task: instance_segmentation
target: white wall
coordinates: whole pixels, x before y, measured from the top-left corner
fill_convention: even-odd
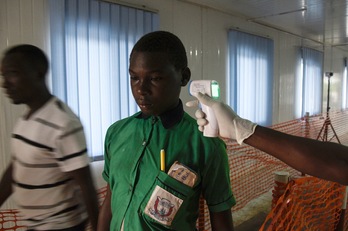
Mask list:
[[[341,88],[343,68],[341,64],[348,54],[334,48],[313,42],[279,31],[252,23],[225,13],[191,4],[181,0],[123,0],[126,2],[158,10],[160,18],[160,29],[170,31],[178,35],[182,40],[188,52],[189,65],[192,71],[192,79],[214,79],[220,82],[222,99],[226,99],[227,51],[227,31],[232,28],[269,37],[274,40],[275,49],[273,117],[273,124],[294,119],[295,81],[295,67],[294,58],[296,50],[301,45],[308,46],[325,51],[324,71],[331,71],[335,74],[331,81],[330,105],[332,110],[340,108],[342,92]],[[46,31],[48,20],[46,9],[47,5],[46,0],[0,0],[0,52],[12,45],[20,43],[30,43],[38,46],[47,52],[48,48]],[[4,94],[0,94],[0,173],[2,173],[10,159],[9,137],[15,120],[23,111],[23,106],[12,106]],[[323,100],[323,111],[326,111],[327,85],[327,79],[324,79]],[[185,87],[182,91],[182,99],[184,103],[191,99]],[[194,110],[187,110],[192,115]],[[4,206],[12,207],[11,203]]]

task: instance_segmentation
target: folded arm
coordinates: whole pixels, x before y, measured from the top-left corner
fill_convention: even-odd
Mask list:
[[[89,217],[89,219],[93,228],[93,230],[97,230],[98,210],[98,200],[95,188],[93,183],[93,179],[91,175],[90,167],[86,165],[86,167],[75,170],[69,173],[72,175],[73,179],[74,178],[81,188],[83,196],[87,209]]]
[[[212,231],[234,231],[233,222],[231,211],[230,209],[227,210],[219,212],[210,212],[210,218],[212,229]]]
[[[110,224],[112,216],[111,209],[111,191],[109,185],[107,185],[107,189],[106,196],[100,209],[98,220],[98,231],[106,231],[110,229]]]
[[[12,193],[12,184],[13,180],[12,175],[12,162],[7,168],[4,173],[1,179],[0,184],[0,206],[5,202]]]

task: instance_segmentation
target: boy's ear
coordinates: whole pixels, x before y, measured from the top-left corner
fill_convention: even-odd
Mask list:
[[[191,72],[189,68],[187,67],[185,67],[182,71],[181,86],[186,86],[189,81],[191,76]]]

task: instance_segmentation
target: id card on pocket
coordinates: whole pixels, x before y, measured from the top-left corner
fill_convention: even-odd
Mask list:
[[[197,174],[192,170],[186,166],[177,161],[171,166],[167,174],[182,183],[191,187],[193,187],[197,180]]]
[[[147,204],[144,212],[150,217],[157,221],[158,222],[168,226],[170,226],[183,201],[183,200],[177,197],[171,193],[157,185],[154,190]]]

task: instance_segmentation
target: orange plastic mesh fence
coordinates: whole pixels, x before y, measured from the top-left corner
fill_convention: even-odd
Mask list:
[[[0,230],[8,230],[19,231],[26,230],[26,227],[22,225],[21,226],[21,222],[18,216],[18,210],[14,210],[10,209],[11,210],[1,210],[0,213]]]
[[[247,203],[272,190],[274,186],[274,172],[279,171],[286,171],[292,176],[299,176],[302,174],[275,158],[247,145],[238,145],[237,143],[225,140],[227,145],[232,189],[238,203],[232,209],[232,213],[237,212],[246,206]],[[328,122],[326,114],[298,119],[289,121],[271,126],[271,128],[290,134],[325,141],[339,142],[343,144],[348,144],[348,110],[338,111],[330,112],[330,118],[329,122],[326,126],[324,121]],[[211,226],[209,218],[209,213],[205,201],[201,198],[200,207],[200,216],[197,222],[197,230],[202,231],[211,230]],[[333,191],[332,186],[330,190],[322,191],[328,199],[322,204],[328,211],[332,211],[332,207],[339,208],[338,196],[339,198],[341,188],[337,186],[337,191]],[[297,192],[298,197],[292,197],[290,208],[295,209],[302,208],[293,206],[302,203],[306,206],[306,201],[302,199],[308,195],[300,196],[298,189],[302,187],[305,183],[289,192]],[[319,186],[315,178],[312,179],[313,189],[309,183],[308,192],[313,192],[310,197],[320,196],[316,190]],[[4,221],[3,217],[6,211],[0,211],[0,230],[15,230],[21,226],[18,224],[10,229],[3,228]],[[311,219],[314,215],[320,217],[321,213],[316,215],[316,211],[322,211],[313,209],[311,213],[301,213],[301,220]],[[105,196],[105,188],[99,190],[100,203]],[[285,218],[290,221],[291,215],[300,214],[298,210],[288,212],[289,216]],[[320,219],[313,221],[320,228]],[[308,229],[295,228],[287,230],[308,230]],[[345,227],[348,227],[347,219],[345,219]],[[14,213],[15,221],[17,219],[15,210]],[[295,183],[291,183],[289,190]],[[339,217],[339,211],[335,214]],[[309,229],[312,230],[323,230],[321,229]],[[332,196],[337,195],[337,199]],[[287,229],[278,229],[282,231]],[[321,185],[325,185],[322,181]],[[269,202],[271,207],[271,199]],[[289,207],[289,203],[285,206]],[[331,229],[324,229],[325,231]],[[335,138],[338,137],[339,141]]]
[[[345,187],[336,183],[327,181],[312,177],[306,177],[293,180],[288,183],[286,191],[278,200],[276,205],[268,215],[260,230],[261,231],[288,231],[292,230],[321,231],[334,231],[338,225],[345,191]]]

